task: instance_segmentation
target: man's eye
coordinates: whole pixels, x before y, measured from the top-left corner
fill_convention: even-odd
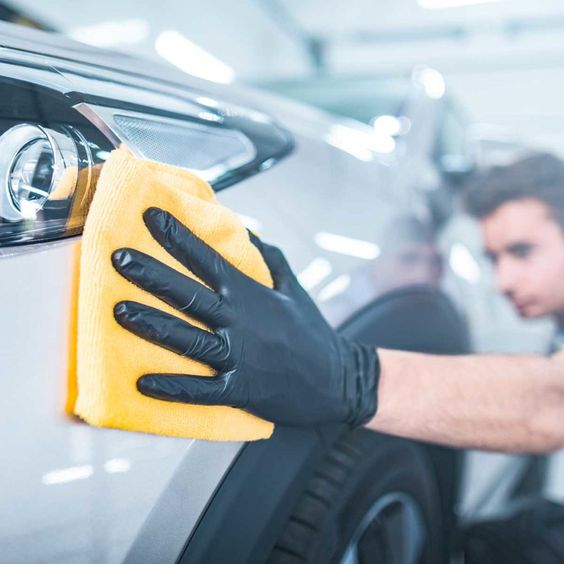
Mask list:
[[[494,253],[487,251],[483,254],[485,254],[485,258],[492,264],[496,264],[497,260],[497,255]]]
[[[523,259],[528,257],[532,254],[533,248],[531,245],[515,245],[510,248],[510,253],[517,258]]]

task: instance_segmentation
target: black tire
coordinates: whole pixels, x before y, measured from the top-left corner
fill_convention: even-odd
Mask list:
[[[363,521],[370,522],[359,542],[357,562],[375,564],[399,564],[405,562],[418,562],[438,564],[443,561],[444,543],[439,495],[434,474],[424,448],[416,443],[382,435],[363,429],[358,429],[346,434],[337,441],[315,473],[294,510],[268,560],[268,564],[339,563]],[[410,517],[406,521],[416,525],[408,530],[400,525],[399,514],[417,516],[414,522]],[[416,543],[418,556],[405,560],[405,552],[411,544],[411,551]],[[374,521],[366,517],[381,505],[386,507]]]

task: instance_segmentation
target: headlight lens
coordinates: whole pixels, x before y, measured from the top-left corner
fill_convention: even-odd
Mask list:
[[[31,124],[21,124],[11,128],[0,137],[0,178],[5,178],[4,187],[0,197],[0,215],[7,221],[19,221],[23,219],[35,219],[50,199],[61,199],[61,190],[66,189],[65,197],[71,196],[68,192],[76,187],[79,169],[79,152],[71,131],[67,129],[55,130]],[[88,166],[90,160],[87,156],[85,165]]]
[[[10,164],[7,178],[8,202],[14,206],[14,210],[25,217],[34,217],[35,211],[42,208],[52,189],[56,170],[56,165],[52,146],[45,140],[39,138],[31,141],[18,151]],[[0,150],[4,142],[0,137]]]
[[[0,79],[0,248],[54,240],[79,234],[82,229],[95,184],[94,180],[102,162],[100,155],[112,149],[113,145],[102,133],[70,105],[64,96],[49,89],[23,82],[5,80]]]

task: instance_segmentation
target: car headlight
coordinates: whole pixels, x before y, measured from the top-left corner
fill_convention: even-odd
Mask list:
[[[71,195],[63,189],[74,191],[78,182],[79,170],[92,166],[92,157],[87,143],[79,132],[70,127],[57,130],[25,123],[9,128],[0,138],[0,176],[3,180],[3,189],[0,195],[0,216],[7,221],[35,220],[49,202]]]
[[[186,88],[171,89],[170,84],[162,93],[154,83],[151,88],[127,85],[126,75],[118,86],[99,69],[77,70],[56,69],[50,64],[39,71],[36,61],[14,52],[15,61],[11,66],[0,64],[0,254],[7,254],[2,249],[65,238],[81,233],[100,170],[110,151],[123,143],[138,157],[156,160],[191,170],[211,183],[215,190],[219,190],[269,167],[292,149],[291,136],[262,113],[223,103],[207,95],[193,94]]]

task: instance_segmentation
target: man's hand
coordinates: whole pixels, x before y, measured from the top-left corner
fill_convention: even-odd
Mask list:
[[[379,371],[378,357],[375,348],[350,342],[337,334],[326,322],[313,302],[297,280],[279,249],[265,244],[252,235],[251,239],[261,252],[272,274],[275,289],[266,287],[239,271],[168,213],[157,208],[148,208],[143,218],[152,235],[166,251],[207,284],[211,290],[142,252],[127,248],[116,250],[112,256],[113,266],[126,278],[178,310],[178,317],[133,301],[120,301],[114,308],[115,319],[125,328],[139,336],[179,354],[206,363],[218,372],[214,377],[171,374],[148,374],[138,380],[138,389],[144,394],[162,400],[211,405],[226,405],[243,409],[276,423],[305,425],[326,422],[342,422],[355,426],[370,420],[375,414]],[[185,314],[205,324],[212,332],[205,331],[190,324]]]

